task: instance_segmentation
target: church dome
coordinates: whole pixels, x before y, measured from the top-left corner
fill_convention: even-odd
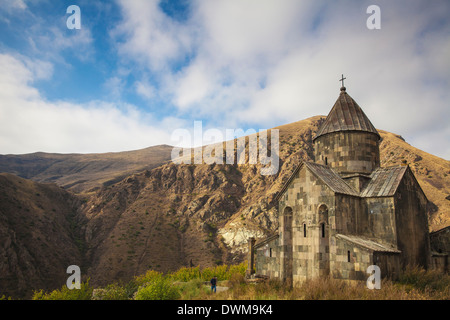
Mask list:
[[[333,107],[329,113],[324,123],[322,124],[313,140],[317,139],[319,137],[330,133],[344,131],[360,131],[374,133],[380,138],[379,134],[371,122],[360,107],[346,91],[346,87],[341,87],[341,91],[339,96]]]
[[[380,157],[379,150],[380,136],[378,132],[359,106],[347,93],[345,87],[342,87],[338,98],[323,124],[320,127],[316,135],[313,139],[314,145],[314,154],[316,163],[331,167],[341,174],[363,174],[367,175],[380,166]]]

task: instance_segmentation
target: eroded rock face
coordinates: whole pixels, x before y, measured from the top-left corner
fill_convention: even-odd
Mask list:
[[[261,230],[256,228],[248,228],[244,226],[238,222],[232,222],[225,227],[219,230],[218,234],[223,237],[224,242],[231,248],[231,253],[238,253],[236,252],[244,253],[248,251],[247,244],[248,246],[248,240],[252,237],[257,238],[255,239],[264,237],[265,233]]]

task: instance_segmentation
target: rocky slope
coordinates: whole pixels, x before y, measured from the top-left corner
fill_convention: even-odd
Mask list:
[[[77,209],[81,203],[73,195],[53,184],[41,184],[9,174],[0,173],[0,295],[5,294],[15,297],[22,297],[29,296],[34,288],[40,288],[49,290],[64,284],[68,276],[66,270],[68,266],[74,264],[84,267],[83,254],[83,240],[78,228],[84,221],[80,220]]]
[[[6,206],[0,201],[1,216],[14,216],[18,219],[28,219],[31,212],[43,219],[56,219],[54,212],[60,213],[54,235],[65,232],[63,247],[81,260],[83,276],[90,276],[93,285],[104,285],[117,280],[126,280],[151,268],[160,271],[174,270],[182,266],[196,265],[207,266],[223,263],[237,263],[244,259],[247,240],[250,236],[261,237],[277,229],[277,211],[274,200],[281,187],[301,160],[311,160],[313,155],[312,138],[325,117],[318,116],[279,127],[280,149],[279,171],[274,175],[261,175],[261,164],[240,164],[176,164],[168,162],[153,168],[138,170],[115,183],[97,184],[97,188],[89,193],[74,195],[55,186],[50,187],[64,202],[48,201],[48,207],[41,205],[44,209],[33,209],[42,198],[43,192],[28,191],[15,204],[31,211],[17,211],[12,205]],[[400,136],[380,130],[382,166],[409,164],[430,201],[430,229],[434,230],[450,224],[450,201],[446,199],[450,193],[450,162],[426,153],[407,144]],[[0,228],[7,225],[5,233],[45,234],[49,225],[38,224],[39,220],[21,229],[2,218]],[[4,250],[26,248],[27,244],[10,235]],[[4,189],[3,195],[8,203],[12,203],[22,187],[16,182],[16,188]],[[53,264],[63,272],[70,262],[60,253],[60,262]],[[1,281],[8,281],[10,287],[14,287],[12,277],[17,277],[12,268],[7,277],[1,273]],[[33,286],[44,287],[45,278],[42,273],[37,276],[41,282],[36,282]],[[51,247],[40,251],[55,254],[59,251]],[[16,260],[16,271],[23,267],[24,261]],[[52,207],[49,203],[60,203],[60,207]],[[33,242],[43,246],[39,241],[35,236]],[[27,181],[37,189],[39,184]],[[33,247],[27,251],[39,250]]]

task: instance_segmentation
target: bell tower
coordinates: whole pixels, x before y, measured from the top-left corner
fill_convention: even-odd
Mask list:
[[[346,88],[342,85],[339,96],[333,107],[322,125],[313,139],[314,145],[315,162],[332,168],[338,172],[343,177],[357,174],[368,175],[377,168],[380,167],[380,156],[379,149],[380,135],[370,121],[358,104],[352,99],[346,91]],[[342,83],[345,78],[341,78]]]

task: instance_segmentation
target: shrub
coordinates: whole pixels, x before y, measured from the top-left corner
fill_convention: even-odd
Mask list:
[[[183,267],[178,270],[177,271],[170,274],[169,277],[177,281],[182,281],[186,282],[195,279],[201,278],[200,266],[196,266],[198,267],[193,267],[189,268]]]
[[[185,282],[196,279],[201,279],[205,281],[209,281],[213,276],[217,277],[218,281],[229,280],[233,275],[237,273],[244,276],[246,271],[247,265],[246,263],[242,263],[238,265],[222,265],[214,267],[210,267],[204,268],[200,270],[200,266],[188,268],[183,267],[176,271],[168,275],[172,279],[175,281],[183,281]]]
[[[144,285],[149,282],[153,281],[154,279],[162,276],[162,273],[152,270],[148,270],[146,273],[140,276],[135,277],[134,282],[137,286],[138,287]]]
[[[408,267],[405,271],[400,274],[398,282],[402,284],[406,285],[410,287],[416,288],[422,291],[429,291],[434,292],[439,291],[445,293],[450,293],[450,275],[445,275],[438,271],[434,270],[424,270],[423,268],[415,267]]]
[[[65,284],[60,290],[55,290],[49,293],[46,293],[42,290],[33,292],[32,300],[89,300],[92,298],[93,288],[89,284],[89,278],[87,281],[80,284],[80,289],[73,289],[69,290]]]
[[[247,268],[247,263],[245,262],[237,265],[230,265],[228,271],[227,279],[231,279],[231,277],[235,274],[239,274],[243,276],[245,276]]]
[[[135,296],[135,300],[174,300],[179,298],[180,294],[178,288],[174,286],[171,280],[161,275],[156,277],[149,282],[144,286],[139,288]]]
[[[228,266],[226,265],[222,265],[220,266],[212,267],[208,268],[204,268],[201,273],[202,275],[202,279],[206,281],[209,281],[212,277],[216,276],[218,281],[220,281],[228,279],[228,275],[227,270],[228,272]]]
[[[198,279],[191,280],[187,282],[177,283],[176,284],[176,285],[179,289],[181,296],[180,298],[183,300],[196,299],[201,299],[211,294],[211,290],[209,286],[205,286],[204,281],[198,278]]]
[[[127,289],[115,283],[107,286],[103,289],[99,289],[95,290],[93,297],[93,299],[98,300],[128,300],[128,294]]]

